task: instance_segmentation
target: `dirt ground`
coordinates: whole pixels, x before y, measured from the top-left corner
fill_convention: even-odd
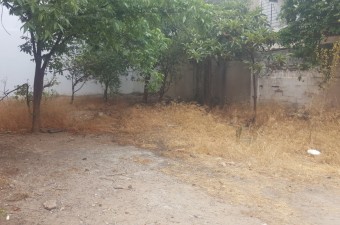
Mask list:
[[[109,135],[73,135],[68,133],[46,134],[35,134],[18,135],[4,134],[0,135],[0,225],[59,225],[63,224],[72,225],[84,224],[91,225],[104,224],[117,225],[188,224],[199,225],[203,224],[272,225],[340,225],[340,180],[339,173],[320,174],[317,180],[303,179],[295,180],[280,176],[279,171],[273,171],[269,168],[265,171],[252,170],[252,165],[230,162],[214,156],[192,154],[185,157],[169,157],[168,152],[150,151],[128,146],[119,146],[114,142],[115,138]]]

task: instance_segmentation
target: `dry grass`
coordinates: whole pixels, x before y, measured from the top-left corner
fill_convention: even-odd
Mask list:
[[[328,108],[317,102],[304,109],[289,108],[274,104],[260,105],[256,124],[249,123],[253,111],[246,105],[235,105],[220,109],[210,110],[195,104],[173,103],[166,105],[156,104],[150,105],[138,104],[138,99],[118,97],[106,105],[100,98],[78,97],[74,105],[70,105],[68,98],[63,97],[44,102],[42,108],[43,118],[43,128],[62,128],[75,133],[110,133],[118,143],[138,146],[154,150],[171,157],[181,157],[184,161],[175,161],[174,165],[164,168],[164,172],[171,174],[189,183],[200,186],[212,195],[228,197],[232,202],[249,205],[250,210],[243,212],[247,215],[263,218],[273,224],[288,224],[296,210],[291,204],[291,192],[299,192],[298,183],[301,182],[302,186],[323,183],[340,175],[340,109]],[[28,132],[30,127],[30,117],[24,104],[16,101],[0,102],[0,131]],[[306,151],[310,148],[318,149],[323,153],[318,157],[309,156]],[[141,164],[149,164],[153,162],[148,159],[138,157],[131,160]],[[0,176],[0,187],[6,185],[7,181]],[[294,185],[290,186],[288,181],[293,181]],[[270,197],[273,190],[274,196]],[[331,181],[326,184],[331,185]]]
[[[3,176],[0,174],[0,189],[1,189],[8,185],[8,179]]]
[[[26,105],[21,102],[13,101],[3,101],[5,102],[0,102],[0,131],[14,131],[18,132],[27,131],[29,128],[31,124],[30,122],[30,118]]]
[[[240,105],[228,107],[222,110],[209,110],[195,104],[173,103],[166,105],[147,105],[135,104],[135,99],[116,98],[112,103],[104,104],[100,98],[78,98],[73,106],[68,103],[69,98],[61,97],[43,103],[42,111],[43,115],[43,128],[62,128],[71,132],[86,133],[113,133],[116,141],[122,144],[129,144],[151,149],[166,150],[166,154],[174,156],[188,156],[192,154],[206,154],[224,158],[228,161],[243,162],[248,165],[259,168],[271,167],[286,174],[295,175],[297,170],[304,177],[316,172],[333,170],[339,174],[340,158],[340,143],[339,139],[340,129],[340,111],[336,109],[326,109],[316,105],[300,111],[273,104],[259,106],[257,124],[249,124],[252,113],[249,107]],[[24,104],[16,101],[0,102],[0,130],[16,132],[28,131],[30,127],[30,117]],[[310,148],[322,150],[322,155],[318,157],[309,157],[305,151]]]

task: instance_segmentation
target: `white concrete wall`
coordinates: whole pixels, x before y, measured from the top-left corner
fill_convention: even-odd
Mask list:
[[[134,71],[129,71],[128,75],[126,76],[121,77],[121,86],[119,89],[119,93],[125,94],[136,93],[143,93],[144,89],[144,83],[138,79],[138,73],[137,73]]]
[[[128,75],[129,76],[122,76],[121,79],[121,85],[118,91],[120,93],[126,94],[135,93],[142,93],[144,87],[143,83],[137,80],[137,75],[134,71],[130,71]],[[102,85],[95,81],[91,80],[89,80],[80,91],[75,94],[78,95],[99,95],[103,94],[104,89],[103,89]],[[57,85],[52,87],[53,90],[57,91],[58,94],[65,95],[71,95],[71,81],[67,80],[64,76],[58,76],[57,78],[58,82],[61,82]]]
[[[32,57],[20,51],[19,47],[17,47],[25,42],[20,38],[23,34],[20,28],[22,25],[16,16],[10,16],[8,10],[4,8],[2,16],[2,21],[4,28],[0,25],[0,95],[1,97],[4,87],[4,81],[6,84],[6,90],[12,90],[16,86],[28,82],[32,87],[34,78],[34,63],[31,61]],[[143,90],[143,85],[141,82],[131,81],[131,77],[136,75],[132,73],[127,77],[122,77],[122,82],[120,92],[125,93],[139,92]],[[100,84],[90,80],[76,95],[89,95],[102,94],[103,90]],[[63,76],[58,76],[59,85],[52,87],[52,89],[63,95],[71,95],[71,82]],[[45,78],[50,78],[50,75]]]
[[[269,75],[259,78],[258,86],[259,90],[259,102],[269,102],[273,101],[281,103],[294,103],[300,105],[304,105],[309,103],[319,94],[321,90],[319,85],[322,80],[322,75],[315,71],[296,71],[282,70],[280,71],[276,71]]]

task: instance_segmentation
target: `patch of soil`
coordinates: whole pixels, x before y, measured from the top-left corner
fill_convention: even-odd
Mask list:
[[[113,142],[114,137],[93,135],[76,136],[66,133],[44,134],[35,135],[0,135],[0,224],[9,225],[25,224],[30,225],[47,224],[51,225],[106,224],[132,225],[168,224],[199,225],[203,224],[274,225],[340,225],[340,179],[337,174],[322,174],[315,182],[295,180],[280,176],[280,172],[271,170],[261,172],[253,170],[251,165],[225,161],[225,159],[198,154],[180,158],[166,157],[164,151],[159,153],[126,146],[120,146]]]

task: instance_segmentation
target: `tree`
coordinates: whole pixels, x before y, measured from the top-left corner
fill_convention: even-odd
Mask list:
[[[79,67],[81,74],[85,74],[86,77],[90,77],[95,80],[102,84],[104,88],[104,99],[107,103],[108,100],[109,92],[113,92],[120,87],[120,76],[125,75],[129,66],[128,60],[123,54],[123,53],[116,49],[108,46],[100,45],[94,46],[87,46],[86,50],[78,57],[78,61]]]
[[[148,99],[149,90],[155,90],[163,78],[163,74],[158,71],[156,67],[158,60],[162,52],[168,48],[168,41],[169,41],[161,31],[161,30],[157,28],[152,30],[143,37],[138,40],[137,39],[135,44],[138,48],[133,51],[131,51],[127,54],[129,62],[132,68],[138,71],[144,82],[144,90],[143,101],[146,103]]]
[[[185,44],[191,41],[192,35],[191,31],[192,27],[196,25],[201,9],[207,4],[202,1],[183,1],[181,5],[177,6],[178,13],[175,14],[171,13],[166,14],[161,17],[160,24],[161,30],[165,35],[168,39],[168,47],[165,51],[159,52],[161,53],[159,57],[156,65],[158,69],[163,75],[160,85],[159,90],[159,101],[161,101],[164,95],[172,83],[174,81],[178,71],[178,67],[182,62],[187,63],[187,57],[185,49]]]
[[[180,0],[182,1],[173,0],[165,1],[153,0],[148,1],[149,5],[147,17],[146,17],[149,22],[145,25],[150,31],[140,38],[135,40],[134,44],[138,47],[137,51],[129,52],[131,53],[129,57],[132,67],[139,72],[141,78],[144,82],[144,93],[143,98],[144,102],[147,102],[149,91],[159,91],[161,98],[164,93],[169,80],[168,77],[174,73],[175,67],[180,61],[183,54],[184,45],[183,35],[187,38],[191,37],[189,26],[192,24],[187,22],[196,17],[202,5],[203,6],[207,4],[202,0]]]
[[[177,73],[177,66],[178,66],[184,61],[185,63],[185,49],[180,40],[173,38],[175,39],[171,39],[168,50],[163,53],[159,58],[157,65],[159,67],[159,71],[161,72],[163,76],[160,84],[159,93],[159,101],[163,101],[162,100],[166,92],[174,80]]]
[[[140,47],[143,43],[143,37],[157,33],[153,27],[148,25],[152,23],[153,19],[157,19],[160,9],[157,5],[157,1],[145,1],[123,0],[112,1],[102,0],[62,0],[58,1],[52,0],[41,1],[23,0],[0,0],[0,4],[8,8],[11,14],[17,16],[23,24],[24,38],[25,43],[20,46],[22,51],[33,56],[35,64],[33,108],[32,131],[37,133],[40,129],[40,107],[44,83],[44,78],[47,68],[54,69],[54,65],[60,67],[61,63],[52,63],[53,60],[68,52],[70,47],[82,41],[88,41],[118,46],[114,42],[119,39],[121,44],[126,47],[126,51],[134,51],[136,46],[135,40],[142,40]],[[147,61],[148,54],[139,55],[146,58],[141,61]],[[146,66],[139,66],[147,71]]]
[[[211,100],[210,92],[211,86],[210,76],[211,70],[211,60],[216,60],[219,65],[224,65],[224,61],[236,60],[240,60],[245,62],[249,65],[253,82],[253,88],[254,121],[256,117],[257,95],[257,78],[261,68],[256,59],[259,52],[264,51],[275,42],[275,33],[271,31],[264,16],[259,9],[250,10],[246,4],[246,1],[226,1],[228,2],[216,3],[207,7],[206,8],[205,18],[203,20],[203,29],[198,30],[198,32],[194,32],[194,36],[191,42],[187,44],[187,50],[190,57],[198,63],[204,63],[207,73],[205,77],[204,100],[204,104],[209,104]],[[221,85],[225,85],[222,81]]]
[[[241,48],[243,53],[241,58],[248,64],[251,71],[252,82],[253,90],[253,106],[254,112],[253,123],[256,119],[258,94],[257,83],[259,75],[262,69],[262,65],[260,61],[262,57],[256,55],[269,51],[270,51],[270,47],[275,44],[276,40],[276,33],[271,30],[267,23],[267,18],[261,14],[260,10],[254,10],[245,15],[245,19],[246,29],[243,30],[243,35],[240,41]]]
[[[0,4],[4,6],[10,10],[10,14],[18,16],[23,25],[25,43],[20,46],[21,50],[26,53],[32,55],[35,63],[35,70],[33,94],[33,110],[32,131],[37,133],[40,129],[40,107],[44,84],[44,78],[47,68],[51,66],[50,62],[55,56],[60,55],[68,51],[68,48],[79,34],[78,31],[86,24],[81,20],[81,16],[86,14],[90,6],[94,6],[93,2],[89,2],[84,0],[41,1],[19,0],[1,0]]]
[[[85,72],[79,57],[77,55],[70,58],[68,57],[63,64],[63,66],[68,72],[68,73],[65,77],[69,80],[71,81],[71,104],[73,104],[74,100],[75,94],[82,89],[86,82],[91,79],[90,75],[85,73]]]
[[[282,7],[281,14],[281,18],[286,22],[287,26],[280,31],[280,39],[282,44],[293,49],[296,55],[313,64],[318,63],[318,55],[321,51],[320,44],[326,37],[340,34],[340,2],[337,0],[312,0],[308,1],[302,0],[286,0]]]

